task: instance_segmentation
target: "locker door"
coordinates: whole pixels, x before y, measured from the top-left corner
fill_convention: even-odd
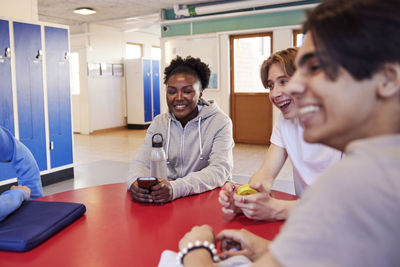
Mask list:
[[[12,90],[11,79],[11,73],[10,56],[7,52],[7,48],[10,49],[9,28],[9,22],[4,20],[0,20],[0,87],[0,125],[8,129],[12,133],[14,134],[14,127],[13,104]],[[16,177],[16,174],[10,164],[6,163],[0,163],[0,180],[3,180],[11,178]]]
[[[37,162],[40,170],[45,170],[47,165],[46,154],[44,111],[43,83],[42,74],[42,61],[41,30],[39,25],[20,23],[14,22],[14,36],[15,46],[17,91],[18,113],[20,141],[24,143],[31,151]]]
[[[52,145],[50,146],[51,164],[52,168],[73,163],[72,140],[70,92],[69,73],[69,63],[65,56],[68,51],[68,30],[45,26],[46,58],[46,66],[48,106],[49,130],[49,137]]]
[[[144,100],[144,117],[145,122],[149,122],[152,121],[152,102],[151,81],[151,62],[152,61],[143,59],[142,61],[143,63],[143,80]]]
[[[0,88],[0,104],[1,108],[0,119],[0,125],[6,128],[14,134],[14,125],[13,106],[12,97],[11,74],[10,57],[8,52],[6,56],[6,49],[10,49],[9,29],[9,25],[8,21],[0,20],[0,81],[1,79]]]
[[[160,114],[160,86],[159,67],[159,61],[157,60],[152,60],[152,78],[153,92],[152,90],[153,96],[153,118],[159,114]]]

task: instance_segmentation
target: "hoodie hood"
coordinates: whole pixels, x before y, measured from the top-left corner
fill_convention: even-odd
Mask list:
[[[204,120],[217,113],[220,112],[219,107],[213,102],[215,101],[207,101],[201,98],[199,101],[198,106],[199,110],[200,110],[198,115],[190,121],[187,123],[193,123],[197,122],[198,141],[199,149],[199,160],[203,160],[203,146],[201,130],[201,124],[202,120]],[[176,123],[180,124],[181,123],[177,120],[172,112],[168,112],[169,117],[168,120],[168,126],[166,142],[166,156],[167,164],[169,163],[168,158],[169,151],[170,145],[171,123],[173,121]]]

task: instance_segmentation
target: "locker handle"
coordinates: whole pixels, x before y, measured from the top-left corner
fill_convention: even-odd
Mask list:
[[[70,52],[66,51],[64,55],[64,59],[67,60],[69,59],[69,56]]]
[[[54,142],[52,141],[50,141],[50,150],[53,150],[54,148]]]
[[[5,57],[10,58],[11,56],[11,50],[8,46],[5,50]]]
[[[36,59],[41,59],[42,55],[42,51],[40,48],[37,52]]]

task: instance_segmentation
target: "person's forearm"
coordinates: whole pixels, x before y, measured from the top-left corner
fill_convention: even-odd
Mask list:
[[[215,266],[214,262],[212,260],[210,253],[205,249],[197,249],[187,253],[184,258],[184,266],[197,267],[197,266],[202,267],[208,267]]]
[[[15,190],[11,190],[7,191],[0,195],[0,221],[1,221],[20,206],[23,201],[29,198],[29,193],[26,191],[22,189],[13,189]]]
[[[214,166],[209,166],[200,171],[190,173],[186,176],[172,181],[170,181],[173,191],[173,199],[175,199],[187,196],[194,194],[205,192],[216,188],[223,185],[228,179],[228,173],[223,168],[219,168]]]
[[[262,184],[266,189],[270,189],[272,187],[274,180],[275,177],[271,176],[267,171],[265,171],[261,168],[253,175],[249,181],[249,184]]]
[[[274,181],[278,174],[281,170],[284,164],[287,157],[287,154],[285,149],[276,145],[271,144],[267,151],[262,165],[253,176],[250,180],[250,183],[255,183],[262,184],[269,191]]]
[[[275,212],[272,216],[274,219],[279,220],[286,220],[288,217],[292,208],[297,202],[297,200],[281,200],[273,198],[271,198],[270,201],[273,201],[273,207],[274,205]]]
[[[281,266],[279,263],[270,252],[268,252],[262,256],[250,266],[253,267],[279,267]]]

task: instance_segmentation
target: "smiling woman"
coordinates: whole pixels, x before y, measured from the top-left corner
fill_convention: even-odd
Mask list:
[[[185,58],[178,57],[171,61],[170,65],[165,68],[166,100],[170,111],[155,117],[147,132],[144,142],[131,166],[127,182],[127,186],[133,199],[140,202],[164,203],[182,197],[211,190],[222,185],[230,178],[233,165],[232,150],[233,146],[232,129],[232,123],[229,117],[221,111],[215,103],[210,103],[202,98],[202,91],[207,87],[210,75],[210,68],[198,58],[189,57]],[[157,133],[161,134],[164,138],[163,145],[166,151],[168,180],[161,180],[149,190],[138,187],[137,178],[142,177],[149,177],[150,173],[149,167],[150,163],[151,137]]]
[[[197,116],[199,111],[197,105],[202,96],[202,92],[208,85],[210,74],[210,69],[206,64],[197,59],[190,57],[183,59],[181,57],[177,57],[165,70],[165,80],[164,82],[167,86],[167,104],[169,109],[181,123],[184,128],[187,122]]]

